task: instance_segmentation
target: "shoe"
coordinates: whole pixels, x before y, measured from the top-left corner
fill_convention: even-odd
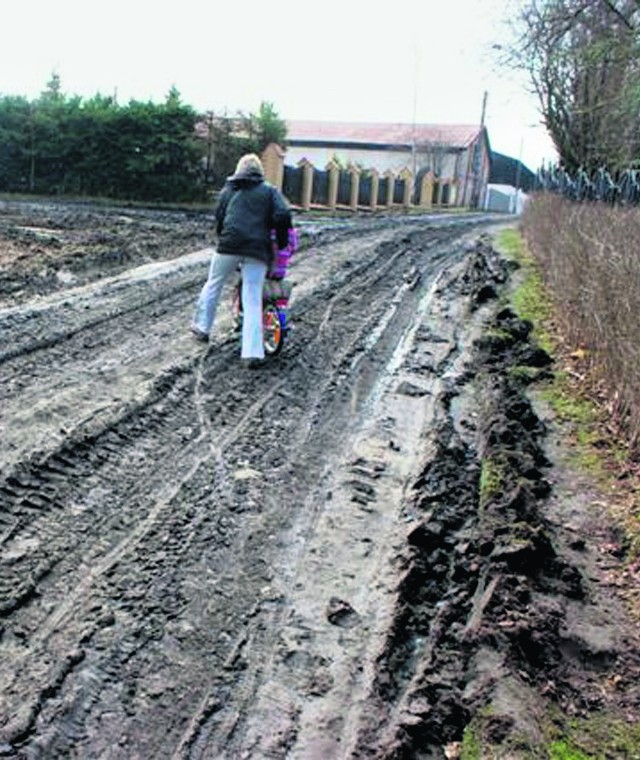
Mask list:
[[[248,369],[254,370],[263,367],[265,364],[265,360],[257,358],[243,358],[242,361],[243,365]]]
[[[200,342],[209,342],[209,335],[201,330],[195,325],[191,325],[191,331],[195,339]]]

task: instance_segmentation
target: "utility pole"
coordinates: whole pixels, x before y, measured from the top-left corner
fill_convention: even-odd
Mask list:
[[[416,174],[417,166],[416,143],[416,129],[417,107],[417,94],[418,72],[418,54],[417,47],[414,46],[414,61],[413,84],[413,98],[412,121],[412,133],[411,154],[412,168],[411,166],[413,187],[412,190],[412,196],[415,189]]]
[[[480,130],[478,140],[474,147],[474,153],[472,165],[473,167],[473,188],[471,200],[471,206],[477,209],[479,202],[479,188],[480,176],[482,165],[482,144],[481,139],[483,135],[486,115],[486,111],[488,96],[488,92],[485,91],[483,97],[480,124]]]
[[[517,214],[518,212],[520,188],[520,182],[522,161],[523,147],[524,138],[521,136],[518,158],[516,166],[515,181],[515,192],[514,213]]]

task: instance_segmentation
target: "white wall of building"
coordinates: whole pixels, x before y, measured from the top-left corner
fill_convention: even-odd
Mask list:
[[[376,168],[381,175],[387,171],[399,172],[403,169],[413,170],[413,157],[410,151],[371,150],[297,147],[287,147],[285,158],[285,164],[296,167],[301,160],[306,159],[315,167],[323,171],[331,159],[337,159],[341,165],[347,166],[351,163],[366,168]],[[442,170],[441,175],[446,178],[453,178],[456,174],[456,154],[448,154],[441,157]],[[416,156],[416,172],[430,163],[428,157],[418,154]],[[461,160],[462,169],[466,169],[466,151]]]
[[[295,147],[288,147],[285,158],[285,164],[295,166],[302,160],[306,159],[318,169],[323,170],[332,159],[337,159],[340,164],[346,166],[351,163],[368,168],[376,168],[381,174],[390,170],[396,172],[404,168],[411,168],[411,155],[403,152],[367,150],[323,148]]]

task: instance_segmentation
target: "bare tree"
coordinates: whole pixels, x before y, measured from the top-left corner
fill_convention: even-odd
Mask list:
[[[526,0],[515,23],[515,41],[507,50],[507,62],[527,72],[538,99],[544,120],[563,164],[570,171],[581,167],[589,171],[605,164],[612,170],[628,167],[640,154],[640,67],[638,60],[640,49],[640,2],[636,0]]]
[[[420,142],[416,143],[415,150],[417,163],[420,169],[431,170],[436,177],[441,177],[445,169],[445,159],[449,151],[449,146],[445,139],[443,138],[430,141]]]

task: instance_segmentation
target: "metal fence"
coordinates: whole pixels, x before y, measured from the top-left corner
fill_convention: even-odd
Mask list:
[[[572,200],[579,201],[597,201],[607,203],[611,205],[638,205],[640,201],[640,170],[634,169],[629,169],[613,175],[604,167],[590,174],[581,169],[572,175],[560,167],[541,168],[536,175],[535,189],[559,193]]]
[[[337,201],[338,205],[346,206],[350,204],[351,190],[351,177],[349,173],[341,170],[339,176],[338,184]]]
[[[311,203],[317,205],[326,205],[329,194],[329,172],[316,170],[314,173],[314,179],[312,188]],[[298,202],[302,199],[296,199]]]
[[[299,203],[302,198],[302,173],[299,169],[287,166],[285,166],[283,179],[282,190],[286,197],[293,203]]]

